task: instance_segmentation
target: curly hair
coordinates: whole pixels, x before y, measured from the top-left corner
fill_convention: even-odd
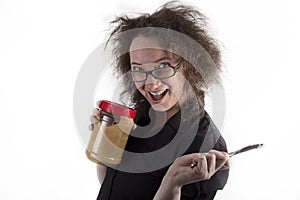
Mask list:
[[[222,65],[220,48],[217,40],[208,34],[207,27],[208,18],[192,6],[184,5],[176,1],[172,1],[163,5],[152,14],[140,14],[136,17],[130,17],[126,15],[117,18],[111,22],[114,28],[109,36],[108,42],[113,41],[115,45],[114,48],[114,54],[116,57],[116,71],[122,75],[126,74],[130,69],[130,61],[129,50],[131,43],[135,37],[142,35],[148,37],[154,37],[160,41],[164,48],[169,48],[172,44],[179,52],[175,57],[181,62],[184,76],[192,87],[192,92],[196,95],[200,109],[204,109],[204,103],[205,91],[214,83],[218,83]],[[125,75],[123,78],[125,89],[121,96],[128,94],[135,109],[139,110],[145,117],[150,105],[135,87],[134,83]],[[187,36],[190,40],[182,39],[182,35]],[[157,28],[165,31],[160,32]]]

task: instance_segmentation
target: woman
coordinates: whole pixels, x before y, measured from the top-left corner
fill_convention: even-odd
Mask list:
[[[137,113],[135,120],[136,128],[132,132],[128,140],[125,153],[121,164],[115,168],[98,165],[98,176],[101,186],[98,198],[102,200],[111,199],[117,200],[122,199],[213,199],[217,191],[223,188],[226,183],[228,176],[229,160],[225,142],[214,124],[204,109],[204,103],[205,89],[209,88],[213,83],[218,81],[218,77],[221,67],[220,51],[214,39],[209,36],[206,30],[206,17],[192,7],[181,5],[176,2],[170,2],[165,4],[152,14],[145,14],[131,18],[127,16],[120,17],[111,23],[115,25],[108,42],[113,42],[116,59],[116,70],[122,75],[126,89],[123,93],[123,97],[129,96]],[[89,130],[93,130],[94,124],[99,121],[100,113],[99,109],[94,109]],[[140,163],[136,157],[132,156],[131,152],[143,155],[144,167],[137,167]]]

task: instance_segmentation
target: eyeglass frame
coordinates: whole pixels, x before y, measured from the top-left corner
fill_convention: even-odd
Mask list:
[[[143,71],[141,72],[146,74],[146,75],[145,79],[141,81],[135,81],[132,76],[132,73],[136,72],[140,72],[141,73],[140,71],[134,71],[130,70],[129,72],[131,76],[130,76],[132,81],[137,82],[145,82],[147,80],[148,76],[148,74],[151,74],[152,77],[156,79],[163,80],[161,79],[166,79],[174,76],[179,70],[181,62],[179,62],[179,63],[174,66],[173,66],[169,64],[164,64],[166,65],[170,68],[173,69],[173,74],[170,76],[162,78],[158,78],[155,76],[154,76],[152,72],[155,71],[162,69],[164,68],[158,68],[148,71],[141,70]],[[157,66],[160,66],[161,65],[165,63],[161,63]]]

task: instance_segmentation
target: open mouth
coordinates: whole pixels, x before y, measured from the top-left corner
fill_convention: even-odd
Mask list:
[[[155,92],[149,92],[150,96],[152,97],[154,101],[160,101],[162,98],[163,100],[163,98],[168,91],[168,89],[166,89],[161,91]]]

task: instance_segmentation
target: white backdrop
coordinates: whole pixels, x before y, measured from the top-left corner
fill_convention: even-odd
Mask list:
[[[81,66],[90,53],[103,41],[108,24],[116,15],[129,11],[138,12],[151,12],[166,1],[160,0],[145,1],[133,0],[125,1],[113,0],[104,2],[95,0],[77,1],[0,0],[0,162],[0,199],[56,200],[95,199],[100,186],[97,180],[95,164],[86,159],[84,150],[75,128],[72,109],[74,84]],[[300,178],[299,138],[299,83],[299,39],[300,31],[297,25],[297,10],[296,2],[279,0],[225,1],[210,0],[188,1],[197,6],[211,19],[215,35],[224,44],[224,60],[227,70],[224,76],[226,99],[226,113],[225,124],[221,129],[231,151],[248,144],[265,143],[265,148],[233,157],[230,177],[225,189],[217,194],[216,200],[252,200],[279,199],[300,200]]]

